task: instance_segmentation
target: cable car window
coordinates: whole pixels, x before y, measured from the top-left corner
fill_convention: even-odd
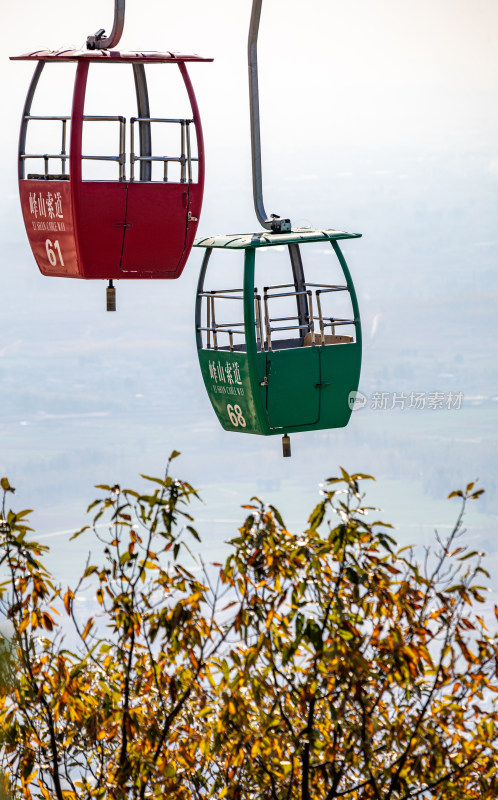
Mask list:
[[[32,179],[67,179],[69,174],[69,157],[70,121],[74,80],[74,64],[48,64],[43,68],[33,99],[26,129],[26,140],[23,159],[24,165],[24,177]]]
[[[201,305],[200,330],[203,349],[246,351],[244,323],[243,288],[244,283],[243,274],[243,259],[241,253],[233,250],[228,250],[223,252],[214,252],[210,259],[205,277],[203,290],[200,296]]]
[[[90,63],[86,86],[82,135],[82,179],[88,181],[111,181],[126,180],[128,173],[127,157],[129,130],[129,118],[137,113],[137,105],[133,82],[132,66],[128,64],[98,64]]]
[[[85,99],[85,112],[83,128],[83,156],[82,175],[84,180],[122,180],[173,183],[198,183],[198,152],[196,131],[188,95],[180,73],[176,66],[152,65],[147,66],[111,65],[90,64]],[[141,89],[134,81],[135,75],[141,75]],[[137,94],[140,90],[143,108],[139,109]],[[149,143],[144,145],[144,132]],[[124,68],[128,79],[123,81]]]
[[[355,340],[354,317],[351,300],[344,276],[332,247],[303,248],[276,246],[269,248],[259,248],[256,254],[255,282],[261,295],[263,326],[263,345],[265,350],[280,350],[313,345],[347,344]]]
[[[283,244],[266,248],[261,248],[256,251],[255,274],[255,284],[261,297],[265,348],[268,349],[271,340],[271,349],[284,349],[302,346],[304,337],[309,329],[308,301],[305,286],[297,286],[293,279],[288,247]]]
[[[152,157],[159,159],[168,157],[169,161],[153,160],[151,168],[151,181],[186,182],[198,183],[198,148],[195,127],[192,123],[192,110],[184,82],[177,67],[173,65],[166,68],[156,64],[147,64],[144,69],[147,83],[150,117],[159,121],[151,123]],[[181,162],[173,159],[178,159],[183,152],[188,160],[183,171]],[[166,120],[178,120],[177,122],[161,121]],[[138,155],[138,144],[134,150]],[[137,142],[137,133],[135,133],[135,142]],[[163,114],[166,107],[168,114]]]
[[[75,66],[73,62],[60,63],[45,63],[34,94],[30,113],[38,116],[71,115],[75,73]]]
[[[354,314],[350,294],[347,288],[346,281],[338,260],[332,248],[318,245],[314,247],[308,247],[305,252],[306,258],[305,271],[307,289],[312,292],[314,318],[315,344],[321,344],[323,335],[325,345],[332,344],[345,344],[355,341],[355,335]],[[312,337],[310,335],[304,345],[311,344]]]

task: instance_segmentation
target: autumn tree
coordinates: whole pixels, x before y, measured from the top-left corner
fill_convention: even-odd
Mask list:
[[[217,658],[218,697],[210,741],[211,753],[219,767],[211,773],[220,797],[296,800],[445,798],[497,798],[498,792],[496,756],[497,744],[498,641],[475,608],[484,602],[482,579],[488,577],[477,554],[463,545],[462,522],[465,504],[482,493],[469,483],[465,492],[451,493],[461,499],[462,508],[455,527],[445,542],[438,537],[436,551],[397,550],[385,523],[371,520],[373,509],[364,506],[359,486],[365,475],[348,475],[343,469],[341,477],[328,480],[323,499],[310,516],[308,529],[296,535],[288,530],[277,510],[257,501],[233,545],[234,549],[223,570],[223,580],[232,586],[237,598],[235,625],[239,640],[229,653]]]
[[[0,690],[0,726],[4,729],[3,762],[15,797],[69,800],[80,798],[174,798],[189,800],[203,787],[203,761],[197,744],[202,733],[195,722],[205,702],[204,670],[225,637],[216,621],[217,597],[208,584],[198,580],[179,558],[186,545],[184,535],[198,539],[187,507],[198,494],[187,482],[174,479],[167,473],[164,479],[148,478],[155,490],[140,494],[114,486],[100,486],[106,497],[91,504],[94,515],[92,529],[103,550],[103,564],[87,563],[78,586],[68,589],[55,586],[41,560],[46,548],[28,538],[29,529],[25,521],[28,512],[4,512],[2,560],[10,578],[2,584],[2,608],[15,631],[12,641],[17,663],[13,690]],[[84,587],[92,586],[100,613],[82,622],[75,610],[75,600]],[[69,621],[80,645],[69,649],[65,642]],[[5,481],[4,493],[12,491]],[[88,533],[86,526],[77,535]]]
[[[170,475],[171,462],[164,479],[147,478],[152,489],[142,492],[101,485],[103,496],[90,506],[94,522],[76,535],[96,536],[103,556],[89,560],[77,587],[58,587],[43,565],[44,547],[32,540],[26,513],[5,510],[11,487],[4,478],[0,557],[6,578],[2,586],[2,610],[13,629],[9,645],[13,679],[0,682],[0,751],[13,798],[78,798],[202,800],[212,797],[245,800],[380,800],[494,798],[498,795],[496,771],[497,673],[498,640],[478,611],[484,600],[482,581],[488,578],[478,554],[465,549],[462,524],[465,505],[481,493],[471,484],[460,493],[461,512],[448,539],[437,538],[434,551],[398,550],[392,532],[366,507],[359,486],[366,476],[346,474],[329,480],[304,532],[290,532],[277,509],[253,500],[225,565],[207,565],[191,553],[189,544],[198,540],[190,507],[198,494],[189,484]],[[88,620],[77,613],[76,597],[93,589],[96,610]]]

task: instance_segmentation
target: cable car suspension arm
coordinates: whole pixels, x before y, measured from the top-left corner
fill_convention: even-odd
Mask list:
[[[113,27],[109,36],[105,37],[105,29],[100,29],[93,35],[87,37],[87,49],[92,50],[97,50],[113,48],[119,43],[123,31],[125,12],[125,0],[115,0],[114,7],[114,18]]]
[[[291,225],[290,220],[281,218],[273,213],[269,219],[264,207],[262,181],[261,139],[260,126],[257,47],[262,0],[253,0],[248,41],[249,94],[250,98],[251,144],[254,206],[258,220],[263,227],[274,232],[291,232]]]

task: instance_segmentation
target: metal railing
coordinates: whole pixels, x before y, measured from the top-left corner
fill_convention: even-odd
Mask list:
[[[119,166],[119,181],[126,181],[126,119],[121,116],[83,116],[83,122],[92,121],[119,121],[119,156],[92,156],[82,155],[83,160],[116,161]]]
[[[316,299],[316,303],[319,329],[321,334],[320,345],[325,345],[325,329],[330,327],[335,336],[335,326],[355,325],[355,320],[335,317],[327,317],[323,315],[321,296],[327,293],[349,291],[347,285],[332,285],[303,282],[303,290],[296,291],[294,284],[287,284],[264,288],[265,330],[266,335],[265,348],[271,351],[273,346],[272,339],[272,333],[289,330],[298,330],[300,338],[310,333],[312,337],[312,345],[315,345],[314,336],[315,319],[313,307],[313,294]],[[270,317],[268,304],[271,299],[289,297],[306,297],[306,311],[304,320],[300,319],[298,314],[288,317]],[[280,322],[290,322],[295,319],[297,324],[274,327],[271,323]],[[269,294],[282,289],[293,289],[293,291]]]
[[[228,289],[203,292],[199,294],[199,298],[206,298],[206,327],[199,327],[199,330],[207,333],[206,342],[207,349],[219,350],[218,339],[219,334],[227,334],[229,338],[229,348],[232,352],[234,348],[233,335],[245,335],[244,322],[224,323],[217,323],[215,312],[215,299],[234,300],[243,301],[243,289]],[[214,348],[211,348],[211,337],[212,335]]]
[[[298,341],[303,343],[307,333],[311,333],[311,345],[315,347],[315,321],[321,334],[319,342],[320,346],[326,345],[326,329],[330,328],[334,336],[336,332],[336,327],[355,325],[357,320],[323,315],[321,295],[336,292],[349,291],[348,286],[305,283],[303,290],[296,290],[294,284],[288,284],[265,287],[263,293],[264,325],[264,336],[263,331],[262,299],[256,288],[254,292],[255,314],[255,330],[258,349],[271,351],[276,343],[272,338],[272,334],[282,331],[298,331]],[[222,334],[228,335],[228,349],[234,350],[234,335],[245,335],[244,322],[217,323],[215,311],[215,300],[228,299],[243,301],[243,289],[228,289],[201,292],[198,297],[206,299],[206,326],[200,326],[198,330],[207,333],[206,342],[207,349],[220,349],[218,337]],[[298,313],[290,316],[272,317],[270,313],[269,304],[271,300],[291,297],[305,298],[306,311],[304,319],[300,318]],[[314,300],[315,296],[317,313],[314,315]],[[274,325],[274,323],[289,323],[284,325]],[[291,289],[291,291],[278,291],[283,289]]]
[[[42,177],[45,179],[49,179],[49,159],[60,159],[62,171],[58,176],[62,179],[66,179],[70,176],[66,172],[66,162],[69,157],[66,149],[67,139],[67,122],[71,120],[71,116],[36,116],[28,115],[24,117],[25,122],[34,121],[60,121],[62,124],[62,131],[61,152],[58,154],[32,154],[20,153],[21,160],[34,159],[44,159],[44,175],[35,177]],[[28,178],[35,176],[28,175]]]
[[[348,319],[329,317],[324,317],[322,312],[321,301],[321,295],[327,293],[341,291],[348,291],[348,286],[330,286],[326,288],[318,288],[315,293],[316,297],[320,330],[321,336],[321,345],[325,344],[325,328],[330,327],[333,335],[335,335],[335,329],[336,325],[355,325],[356,321],[353,319]]]
[[[173,162],[180,164],[180,183],[192,183],[192,162],[198,162],[198,157],[192,157],[191,146],[190,125],[195,121],[191,119],[174,119],[143,117],[132,117],[130,121],[130,180],[135,181],[135,162],[162,162],[164,166],[163,182],[168,182],[168,163]],[[169,156],[135,155],[134,151],[135,139],[135,130],[134,125],[136,123],[172,123],[180,125],[180,156]],[[44,171],[43,175],[29,176],[44,179],[69,179],[69,174],[66,170],[66,164],[69,158],[69,154],[67,150],[67,123],[71,121],[71,116],[35,116],[29,115],[24,117],[26,122],[35,121],[60,121],[62,125],[61,138],[61,149],[59,153],[21,153],[20,158],[25,161],[31,159],[44,159]],[[119,122],[119,152],[117,156],[92,155],[82,155],[82,160],[109,161],[117,162],[119,169],[119,181],[126,181],[126,118],[121,116],[87,116],[82,117],[84,122]],[[61,173],[56,175],[50,173],[50,162],[54,159],[59,159],[61,163]]]
[[[192,119],[175,119],[143,117],[132,117],[130,121],[130,180],[134,182],[134,166],[136,162],[163,162],[164,166],[163,182],[168,182],[168,163],[173,162],[180,163],[181,167],[180,183],[192,183],[192,162],[199,159],[191,156],[190,125],[195,121]],[[135,122],[142,123],[175,123],[180,125],[180,157],[166,156],[154,156],[150,155],[140,156],[136,156],[134,152],[134,143],[135,139],[134,126]]]
[[[268,350],[272,350],[272,333],[281,331],[298,330],[300,337],[314,330],[312,300],[312,291],[305,289],[297,291],[292,284],[264,288],[264,305],[265,317],[266,345]],[[293,315],[289,317],[270,317],[268,305],[269,300],[284,297],[303,297],[308,299],[307,306],[306,320],[301,322],[298,315]],[[272,323],[277,322],[290,322],[297,319],[297,324],[276,327],[272,327]],[[295,291],[287,292],[281,292],[271,295],[267,292],[292,287]]]
[[[71,120],[71,116],[36,116],[28,115],[23,118],[27,121],[60,121],[62,125],[61,153],[47,154],[20,153],[20,158],[24,160],[33,159],[44,159],[44,174],[35,176],[47,180],[53,178],[49,171],[49,159],[61,159],[62,172],[55,177],[59,179],[68,179],[69,175],[66,171],[66,162],[69,158],[69,154],[66,149],[67,139],[67,122]],[[123,182],[126,178],[125,170],[126,162],[125,142],[126,138],[126,119],[121,116],[83,116],[83,122],[104,122],[115,121],[119,122],[119,156],[111,156],[82,155],[82,160],[116,161],[119,166],[119,180]]]

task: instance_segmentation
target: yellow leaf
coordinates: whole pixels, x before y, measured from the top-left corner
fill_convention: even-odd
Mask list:
[[[53,620],[51,616],[46,612],[42,612],[42,621],[43,625],[47,630],[52,631],[53,629]]]
[[[260,743],[261,742],[257,741],[253,744],[251,751],[251,758],[256,758],[260,751]]]
[[[18,630],[21,635],[27,628],[29,624],[29,617],[27,614],[22,620],[19,626]]]
[[[64,604],[66,611],[68,615],[71,613],[72,599],[74,598],[74,595],[72,591],[68,589],[64,597]]]
[[[41,779],[37,779],[39,786],[44,798],[46,798],[46,800],[50,800],[50,796],[49,793],[40,780]]]
[[[87,623],[81,637],[84,641],[93,625],[93,618],[90,618]]]

